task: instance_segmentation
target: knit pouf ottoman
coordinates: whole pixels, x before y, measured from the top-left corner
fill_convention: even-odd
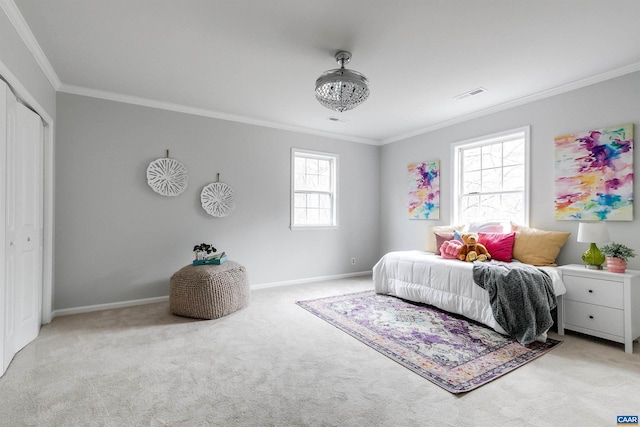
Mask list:
[[[250,297],[250,289],[245,267],[233,261],[227,261],[219,265],[189,265],[182,268],[173,275],[170,280],[170,310],[173,314],[186,317],[205,319],[216,319],[234,312],[248,305]]]

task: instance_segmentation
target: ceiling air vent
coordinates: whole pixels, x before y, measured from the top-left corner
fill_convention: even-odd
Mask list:
[[[487,89],[480,87],[464,93],[454,97],[454,99],[459,100],[460,100],[476,95],[483,93],[487,91]]]

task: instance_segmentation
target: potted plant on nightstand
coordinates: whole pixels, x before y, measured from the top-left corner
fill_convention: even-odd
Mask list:
[[[608,272],[623,273],[626,271],[628,258],[632,258],[636,255],[634,250],[622,244],[613,242],[602,247],[601,252],[605,255],[607,268]]]

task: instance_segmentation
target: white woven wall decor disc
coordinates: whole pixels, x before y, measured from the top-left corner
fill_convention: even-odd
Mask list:
[[[235,208],[235,194],[233,189],[229,185],[219,182],[211,183],[204,187],[201,193],[201,203],[204,210],[209,214],[215,217],[227,217]]]
[[[183,164],[176,160],[171,158],[159,158],[148,165],[147,172],[147,181],[150,187],[156,192],[164,196],[176,196],[182,193],[186,188],[188,184],[188,173],[186,168]]]

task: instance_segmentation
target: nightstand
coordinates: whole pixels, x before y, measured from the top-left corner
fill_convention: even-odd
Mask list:
[[[624,273],[612,273],[605,270],[594,270],[578,264],[571,264],[558,267],[567,290],[558,300],[558,334],[563,335],[565,329],[575,331],[625,344],[625,352],[633,354],[633,341],[640,337],[640,271],[628,270]]]

